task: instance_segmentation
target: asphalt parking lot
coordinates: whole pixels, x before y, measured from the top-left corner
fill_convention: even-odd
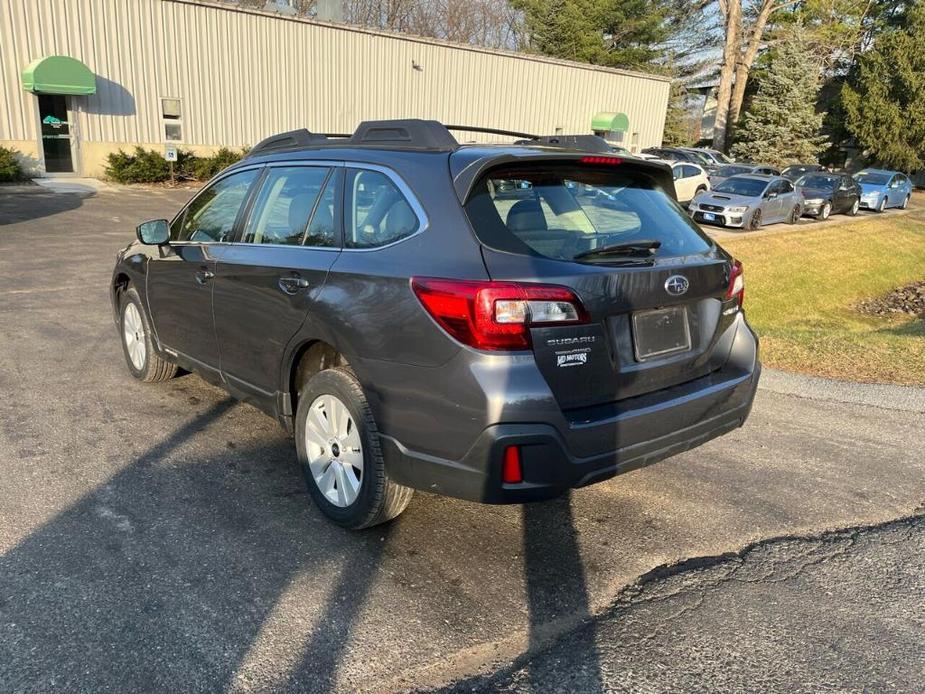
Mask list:
[[[137,383],[126,372],[106,293],[116,249],[131,240],[136,222],[173,213],[189,191],[116,190],[90,196],[0,188],[0,544],[0,691],[267,691],[510,690],[514,691],[663,690],[918,690],[925,673],[920,651],[925,603],[921,557],[925,506],[925,431],[920,394],[872,402],[784,385],[761,389],[746,427],[696,450],[546,504],[494,508],[417,493],[404,515],[390,525],[354,534],[331,526],[310,505],[290,441],[274,422],[191,374],[157,386]]]

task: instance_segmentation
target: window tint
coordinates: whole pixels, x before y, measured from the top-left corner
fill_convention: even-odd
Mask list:
[[[755,178],[733,176],[722,181],[714,188],[714,192],[756,197],[761,196],[765,189],[768,185],[767,181]]]
[[[420,222],[407,200],[392,180],[384,174],[376,171],[352,169],[348,171],[347,184],[348,201],[347,210],[349,215],[346,246],[352,248],[370,248],[383,246],[409,236],[419,230]]]
[[[174,224],[171,231],[171,241],[211,242],[232,240],[235,220],[252,184],[258,176],[259,170],[253,169],[228,176],[213,184],[199,194],[187,209],[180,224]]]
[[[793,192],[794,188],[792,184],[789,180],[779,181],[779,191],[782,193],[788,193]]]
[[[293,245],[302,244],[308,222],[331,169],[319,167],[274,167],[269,170],[250,214],[243,239],[247,243]],[[328,238],[315,238],[313,245],[334,246],[333,223]]]
[[[688,177],[693,177],[699,175],[700,171],[696,167],[688,165],[684,165],[683,168],[683,177],[687,178]]]
[[[712,247],[710,241],[704,237],[681,207],[647,176],[631,172],[546,164],[542,168],[525,165],[490,173],[477,184],[465,208],[477,236],[487,246],[509,252],[571,261],[581,253],[613,244],[641,240],[658,240],[661,244],[655,255],[661,257],[681,256],[704,253]],[[617,263],[637,261],[611,257],[607,262]],[[530,186],[506,185],[510,182],[528,182]]]

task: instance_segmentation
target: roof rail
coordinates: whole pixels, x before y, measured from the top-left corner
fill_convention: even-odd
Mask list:
[[[458,125],[445,125],[435,120],[413,119],[397,119],[391,120],[363,121],[352,135],[313,133],[304,128],[278,134],[265,139],[253,147],[246,156],[251,157],[278,150],[305,147],[368,145],[451,152],[459,148],[459,143],[449,130],[486,133],[527,139],[532,142],[541,138],[532,134],[485,127]]]
[[[435,120],[409,119],[365,121],[360,124],[350,140],[351,144],[397,145],[405,147],[446,151],[452,151],[458,148],[459,144],[444,125]]]
[[[475,126],[455,125],[445,125],[446,130],[454,130],[464,132],[475,132],[522,138],[530,140],[534,140],[539,139],[538,136],[521,132]]]
[[[263,140],[250,149],[246,156],[249,157],[275,150],[293,147],[301,147],[313,145],[323,144],[328,142],[328,137],[322,134],[313,133],[303,128],[274,135]]]

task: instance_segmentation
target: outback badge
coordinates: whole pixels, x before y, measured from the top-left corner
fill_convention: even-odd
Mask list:
[[[686,277],[679,275],[673,275],[665,281],[664,287],[667,293],[673,296],[680,296],[686,293],[689,287],[689,282]]]

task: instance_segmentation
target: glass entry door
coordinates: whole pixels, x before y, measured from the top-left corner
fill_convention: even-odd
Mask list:
[[[53,173],[74,172],[72,154],[70,124],[68,120],[68,114],[66,97],[62,95],[38,95],[41,124],[41,136],[46,172]]]

